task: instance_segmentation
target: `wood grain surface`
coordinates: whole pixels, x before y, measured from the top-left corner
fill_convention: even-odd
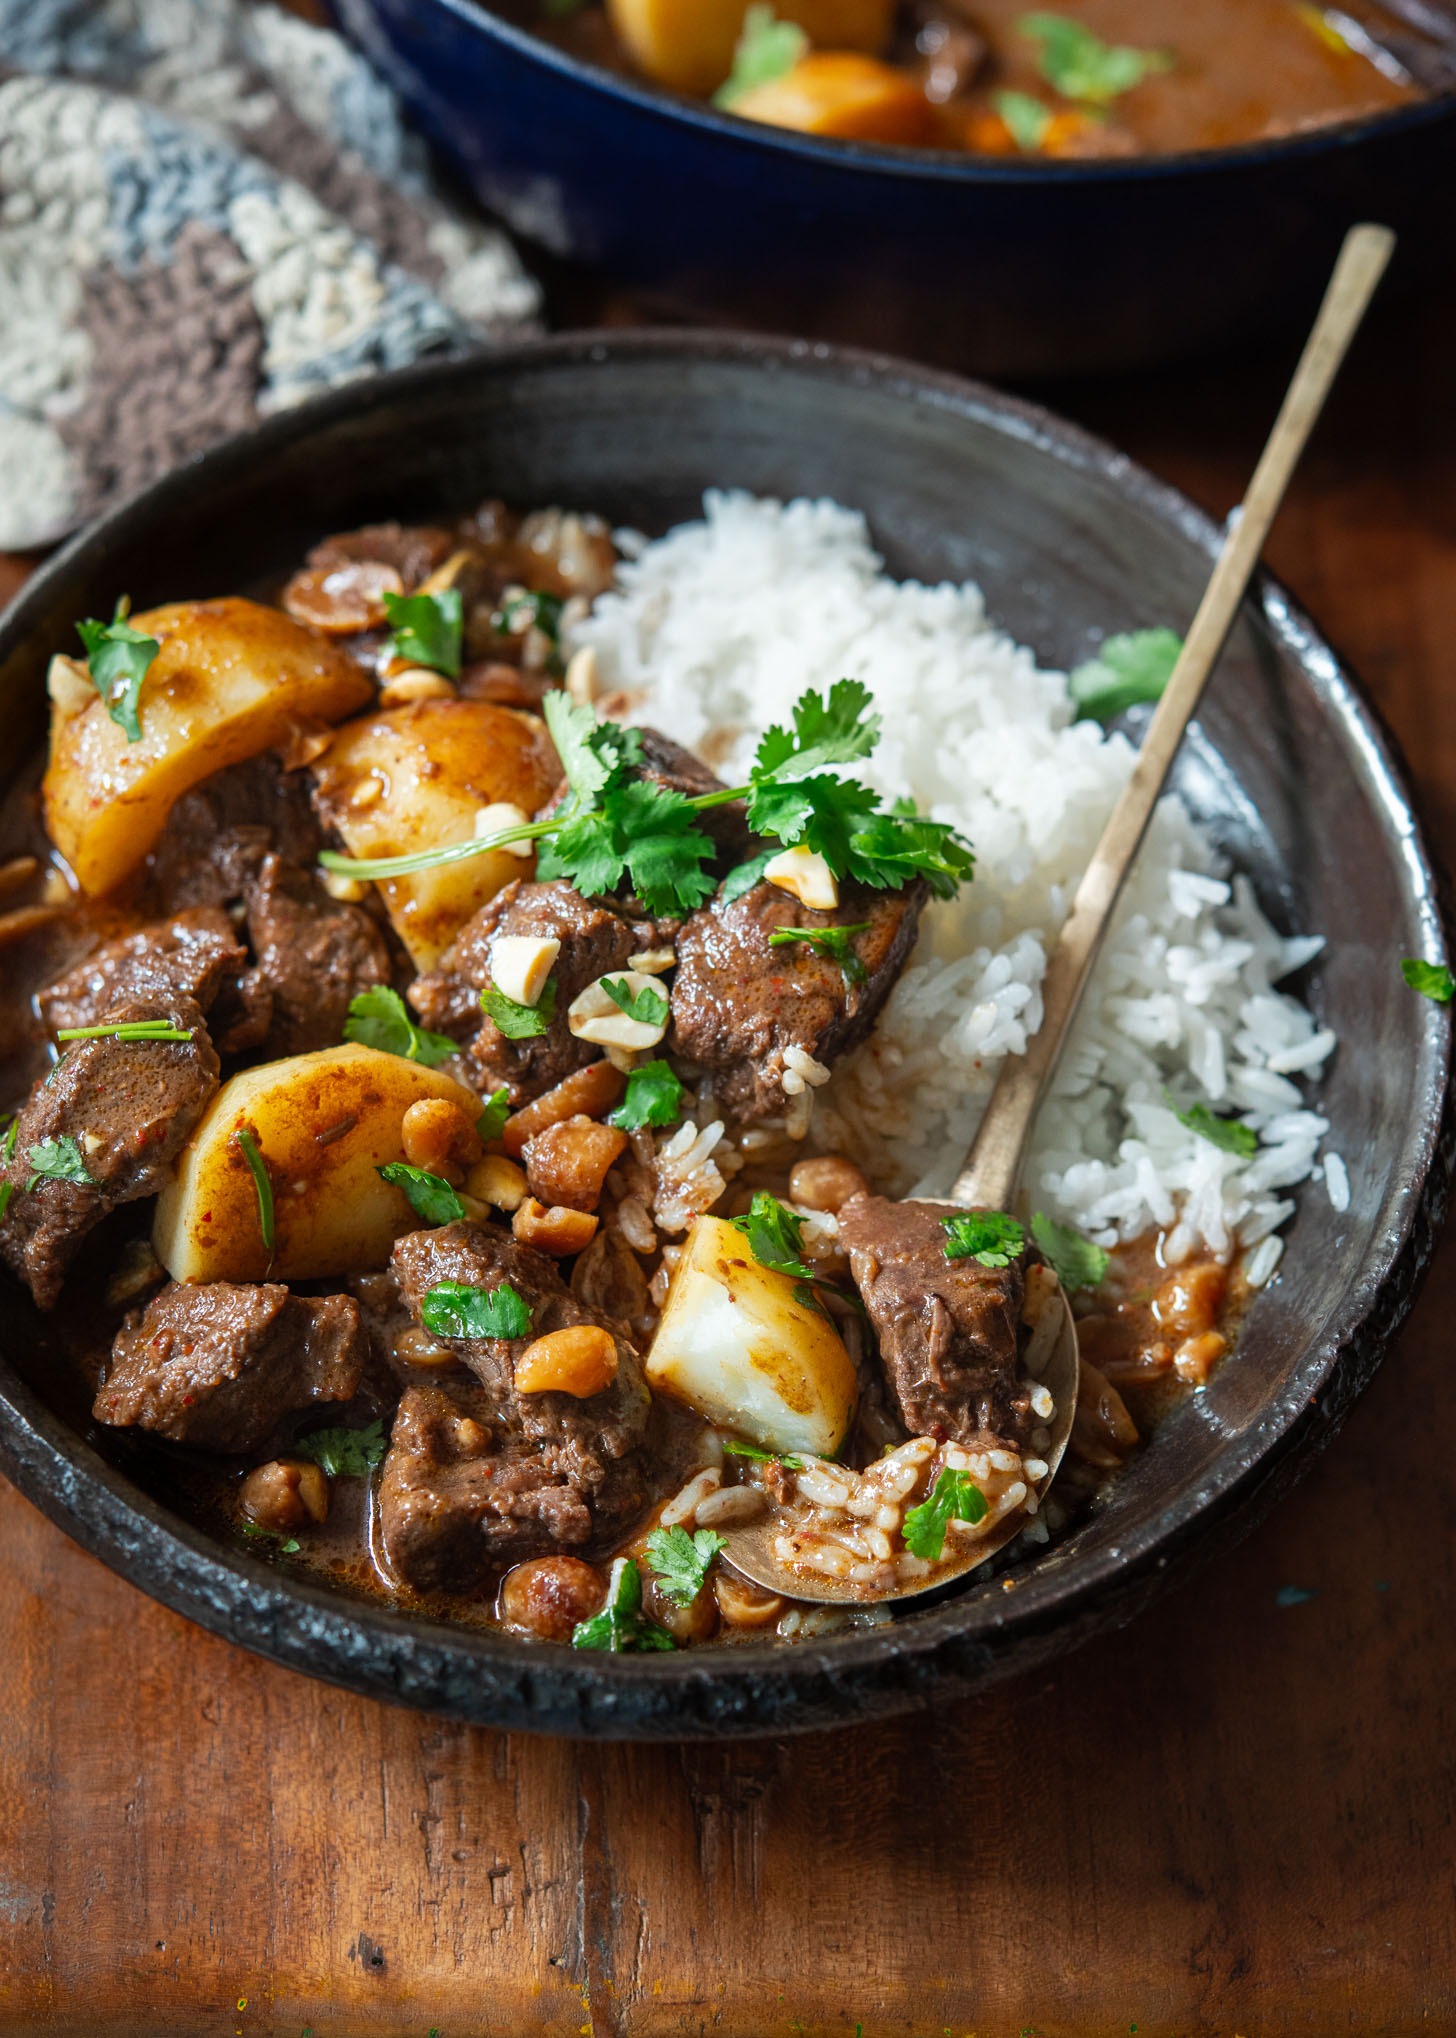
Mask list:
[[[0,1497],[0,2033],[474,2037],[544,2032],[610,2038],[701,2032],[986,2037],[1456,2031],[1453,1798],[1456,1443],[1449,1325],[1456,1310],[1456,1254],[1447,1249],[1381,1374],[1326,1457],[1261,1530],[1124,1632],[977,1702],[870,1730],[718,1749],[578,1746],[472,1730],[345,1696],[237,1652],[156,1606],[73,1547],[9,1489]],[[1456,850],[1456,428],[1451,401],[1451,304],[1385,307],[1358,348],[1277,529],[1271,559],[1353,663],[1404,742],[1439,846]],[[1294,335],[1238,358],[1051,393],[1219,514],[1238,496],[1298,346]]]

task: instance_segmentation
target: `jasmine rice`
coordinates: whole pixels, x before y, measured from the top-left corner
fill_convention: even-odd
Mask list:
[[[803,691],[851,674],[872,688],[885,732],[862,777],[958,828],[977,851],[976,879],[953,900],[928,906],[915,952],[868,1041],[817,1095],[813,1143],[852,1151],[887,1194],[943,1195],[961,1164],[1004,1056],[1021,1051],[1043,1017],[1040,988],[1049,947],[1136,753],[1124,737],[1074,719],[1064,673],[1045,668],[990,621],[978,587],[898,583],[885,573],[861,514],[826,501],[778,502],[710,492],[702,518],[652,543],[630,542],[615,586],[571,632],[572,647],[592,646],[604,692],[629,695],[623,718],[653,723],[733,777],[743,773],[760,734]],[[1350,1182],[1339,1156],[1319,1152],[1328,1125],[1304,1096],[1337,1043],[1280,983],[1320,952],[1320,938],[1281,938],[1175,793],[1161,800],[1038,1128],[1025,1179],[1028,1202],[1108,1245],[1160,1228],[1173,1264],[1201,1246],[1223,1256],[1244,1249],[1246,1276],[1257,1284],[1274,1273],[1294,1186],[1318,1172],[1338,1208],[1348,1205]],[[1176,1115],[1199,1101],[1244,1120],[1260,1139],[1252,1156],[1226,1152],[1185,1127]]]

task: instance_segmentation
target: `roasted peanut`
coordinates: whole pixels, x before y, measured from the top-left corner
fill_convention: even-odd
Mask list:
[[[421,1370],[443,1370],[460,1364],[459,1352],[441,1344],[423,1328],[411,1327],[399,1333],[394,1342],[394,1355],[400,1362]]]
[[[719,1609],[711,1584],[705,1584],[687,1605],[680,1604],[667,1593],[646,1565],[640,1565],[643,1582],[643,1611],[647,1618],[670,1633],[678,1643],[683,1645],[709,1640],[719,1625]]]
[[[526,1175],[516,1162],[500,1154],[488,1154],[469,1169],[465,1185],[468,1193],[484,1203],[509,1213],[518,1209],[527,1192]]]
[[[242,1512],[251,1523],[272,1533],[285,1533],[327,1520],[330,1494],[328,1478],[318,1465],[308,1460],[278,1459],[259,1466],[244,1479],[240,1493]]]
[[[559,1206],[547,1207],[528,1195],[514,1212],[512,1223],[513,1234],[524,1244],[555,1257],[569,1257],[584,1250],[596,1233],[599,1221],[596,1216]]]
[[[350,634],[382,626],[387,620],[383,597],[387,593],[398,595],[405,591],[401,577],[393,567],[375,560],[356,560],[325,568],[305,570],[295,575],[284,590],[283,606],[298,621],[330,634]]]
[[[789,1178],[789,1200],[805,1208],[836,1214],[850,1198],[868,1191],[869,1183],[856,1165],[840,1155],[826,1155],[802,1160],[794,1165]]]
[[[527,1141],[547,1127],[578,1114],[598,1119],[618,1102],[626,1086],[626,1077],[607,1060],[600,1060],[575,1071],[554,1087],[515,1113],[505,1122],[502,1137],[507,1153],[517,1158],[522,1154]]]
[[[413,1165],[427,1170],[459,1186],[465,1178],[465,1170],[482,1157],[482,1144],[474,1125],[460,1107],[446,1098],[419,1099],[405,1111],[400,1128],[405,1157]]]
[[[378,706],[386,709],[405,705],[419,700],[456,698],[456,689],[449,679],[431,670],[416,666],[406,666],[389,674],[381,687]]]
[[[599,1202],[605,1177],[628,1144],[626,1133],[579,1114],[548,1127],[531,1139],[524,1151],[530,1193],[540,1201],[585,1211],[594,1210]]]
[[[576,1625],[602,1610],[607,1582],[593,1565],[574,1557],[559,1555],[532,1558],[514,1567],[503,1579],[497,1601],[498,1617],[513,1629],[547,1640],[569,1642]]]
[[[601,1392],[615,1379],[619,1363],[616,1343],[610,1332],[594,1324],[578,1324],[550,1332],[530,1343],[515,1362],[514,1385],[521,1394],[557,1391],[583,1400]]]
[[[761,1628],[775,1623],[785,1609],[785,1601],[781,1596],[767,1591],[720,1562],[715,1569],[712,1586],[723,1621],[731,1626]]]

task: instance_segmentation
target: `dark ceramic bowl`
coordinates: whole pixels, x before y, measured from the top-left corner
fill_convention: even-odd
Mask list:
[[[6,1287],[0,1330],[0,1463],[22,1490],[76,1538],[142,1588],[208,1627],[290,1666],[370,1693],[485,1723],[582,1735],[677,1737],[777,1732],[884,1714],[1039,1664],[1138,1610],[1180,1567],[1228,1542],[1328,1440],[1407,1308],[1446,1203],[1450,1016],[1404,988],[1396,958],[1447,956],[1432,868],[1388,739],[1330,651],[1277,587],[1265,582],[1241,619],[1184,756],[1183,792],[1253,876],[1276,921],[1330,938],[1306,994],[1342,1042],[1319,1099],[1352,1172],[1352,1208],[1338,1216],[1320,1190],[1303,1193],[1279,1278],[1257,1300],[1234,1358],[1160,1430],[1099,1513],[1017,1575],[1017,1590],[977,1582],[882,1628],[803,1644],[616,1659],[449,1627],[341,1596],[208,1539],[142,1486],[145,1458],[65,1409],[64,1366],[16,1288]],[[1218,540],[1210,521],[1099,442],[990,391],[865,356],[732,337],[647,335],[563,338],[352,387],[198,459],[90,529],[35,578],[0,629],[0,728],[13,769],[41,742],[47,656],[125,589],[137,604],[239,588],[293,560],[320,533],[391,515],[426,517],[497,492],[519,503],[590,506],[650,531],[697,512],[705,485],[828,495],[865,510],[892,569],[928,578],[978,578],[997,619],[1049,661],[1069,665],[1107,630],[1189,618]]]
[[[1402,235],[1391,283],[1415,286],[1456,253],[1456,98],[1450,94],[1356,123],[1233,149],[1126,161],[1038,162],[830,142],[754,124],[574,59],[503,21],[473,0],[330,0],[334,13],[481,199],[531,242],[609,275],[615,287],[658,296],[696,314],[891,349],[968,371],[1018,378],[1100,370],[1211,349],[1264,322],[1311,314],[1345,229],[1360,218],[1385,220]]]

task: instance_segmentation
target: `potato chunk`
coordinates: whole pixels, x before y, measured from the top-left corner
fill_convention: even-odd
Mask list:
[[[781,76],[753,87],[736,98],[731,110],[743,118],[819,136],[906,145],[929,145],[934,139],[935,113],[914,79],[894,66],[851,52],[814,50]]]
[[[372,692],[368,680],[343,651],[279,611],[237,597],[174,604],[131,617],[132,625],[161,646],[140,691],[141,740],[133,743],[110,717],[99,695],[67,694],[53,701],[49,762],[43,788],[48,832],[87,893],[108,892],[139,864],[158,838],[172,804],[187,790],[213,773],[284,742],[300,723],[337,720],[359,708]]]
[[[645,1364],[653,1387],[687,1404],[707,1420],[731,1430],[771,1451],[833,1456],[849,1430],[857,1399],[856,1370],[840,1337],[823,1314],[796,1297],[797,1281],[757,1264],[744,1237],[724,1220],[705,1215],[696,1220],[673,1278],[662,1317]]]
[[[314,767],[327,812],[351,854],[363,858],[391,857],[470,838],[483,808],[507,803],[533,816],[550,796],[561,776],[553,745],[539,719],[474,699],[424,699],[357,719],[341,728]],[[504,850],[387,882],[379,886],[395,928],[418,969],[431,969],[465,921],[510,880],[530,876],[534,862]]]
[[[473,1115],[479,1106],[468,1091],[440,1072],[364,1046],[344,1045],[247,1069],[224,1084],[177,1161],[175,1178],[158,1199],[152,1240],[158,1258],[176,1281],[294,1281],[383,1267],[395,1239],[421,1224],[402,1191],[377,1175],[378,1165],[405,1159],[401,1125],[407,1109],[422,1099],[446,1099]],[[273,1195],[275,1243],[271,1258],[263,1241],[256,1186],[235,1135],[242,1126],[251,1132],[268,1173]]]
[[[608,13],[615,32],[641,70],[656,82],[686,93],[708,94],[727,79],[751,0],[608,0]],[[816,46],[879,53],[888,41],[895,0],[776,0],[774,15],[801,27]]]

